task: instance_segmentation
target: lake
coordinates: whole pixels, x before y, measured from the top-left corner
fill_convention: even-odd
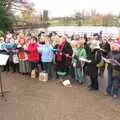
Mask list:
[[[89,35],[93,35],[91,34],[96,33],[102,31],[103,31],[103,36],[109,36],[110,35],[114,37],[118,36],[119,32],[120,32],[120,28],[114,27],[104,27],[100,26],[102,27],[87,26],[80,26],[82,27],[76,26],[53,26],[55,27],[50,27],[45,30],[50,32],[53,31],[55,31],[61,34],[64,34],[62,33],[66,34],[66,33],[70,35],[74,33],[82,35],[82,34],[87,33]],[[44,30],[45,29],[38,29],[40,30]]]

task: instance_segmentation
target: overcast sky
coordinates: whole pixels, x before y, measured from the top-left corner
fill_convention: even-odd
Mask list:
[[[120,0],[29,0],[32,1],[34,4],[35,2],[35,7],[37,11],[38,11],[42,10],[41,11],[45,9],[49,11],[49,16],[52,17],[64,16],[68,15],[68,16],[73,14],[76,10],[77,11],[84,9],[90,11],[88,10],[95,9],[102,13],[112,12],[112,13],[116,14],[120,12]]]

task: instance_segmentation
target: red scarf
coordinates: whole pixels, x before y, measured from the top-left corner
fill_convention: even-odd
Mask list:
[[[62,62],[62,55],[59,54],[62,52],[65,45],[66,41],[60,45],[57,46],[57,50],[59,51],[57,55],[57,60],[58,62]]]

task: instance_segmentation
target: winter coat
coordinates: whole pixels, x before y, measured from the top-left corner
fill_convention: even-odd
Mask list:
[[[120,66],[118,65],[113,65],[113,77],[119,77],[120,79]],[[114,52],[114,58],[119,64],[120,62],[120,52]]]
[[[92,62],[87,64],[87,72],[89,76],[94,77],[98,76],[98,69],[97,64],[100,63],[101,59],[101,53],[99,49],[94,49],[93,51],[92,49],[88,56],[88,60],[91,60]]]
[[[29,52],[28,56],[28,60],[31,62],[38,62],[40,58],[38,50],[38,46],[39,47],[37,43],[33,44],[34,43],[30,43],[28,47],[28,54]]]
[[[58,46],[57,44],[54,48],[58,50],[57,54],[56,54],[56,59],[55,57],[56,61],[56,62],[60,62],[64,64],[69,65],[71,63],[73,51],[71,46],[70,43],[66,42],[61,52],[62,52],[62,56],[60,57],[63,58],[59,61],[57,58],[58,56],[57,55],[59,53]],[[66,57],[65,53],[66,54],[69,54],[70,57]]]
[[[100,44],[100,47],[105,51],[102,51],[102,56],[105,57],[107,56],[110,50],[110,44],[108,42],[104,45],[105,44]]]

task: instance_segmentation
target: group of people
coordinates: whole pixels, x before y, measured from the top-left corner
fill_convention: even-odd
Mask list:
[[[113,40],[105,38],[99,37],[94,36],[93,38],[88,38],[86,34],[84,37],[77,37],[77,39],[76,40],[74,36],[71,40],[67,35],[60,35],[54,32],[49,34],[47,34],[44,32],[39,32],[41,33],[37,36],[32,36],[31,34],[13,33],[8,33],[3,37],[0,38],[0,54],[5,54],[9,55],[9,60],[8,60],[6,65],[2,66],[3,70],[8,72],[12,69],[13,72],[18,72],[25,75],[28,74],[28,75],[34,70],[41,72],[39,71],[44,71],[49,74],[48,75],[48,79],[50,80],[55,79],[60,79],[61,75],[63,80],[67,78],[67,77],[71,78],[74,82],[78,82],[80,84],[84,84],[86,81],[86,76],[90,76],[89,77],[91,81],[91,84],[88,86],[89,90],[97,90],[99,89],[98,78],[100,75],[100,79],[103,79],[105,69],[107,66],[108,80],[108,86],[106,89],[107,93],[115,98],[117,98],[119,94],[120,80],[120,38]],[[55,74],[54,76],[53,74],[53,69]]]

